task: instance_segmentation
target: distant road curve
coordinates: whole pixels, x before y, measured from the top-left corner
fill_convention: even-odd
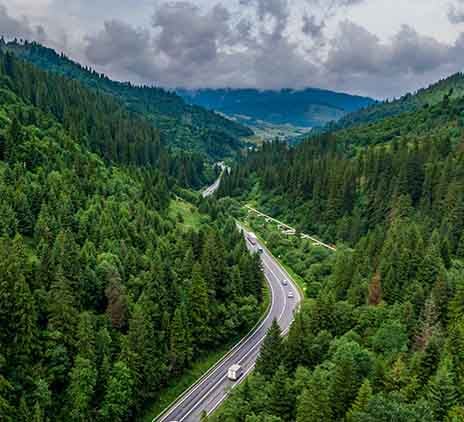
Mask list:
[[[245,206],[249,211],[261,216],[270,221],[272,221],[285,228],[286,229],[291,230],[295,230],[296,232],[296,229],[270,216],[265,214],[258,210],[250,206],[246,205]],[[328,249],[332,251],[336,251],[336,247],[332,245],[330,245],[319,240],[312,236],[302,233],[301,238],[309,239],[315,244]]]
[[[175,403],[163,413],[153,420],[153,422],[198,422],[204,410],[209,415],[220,406],[227,397],[230,390],[240,384],[253,369],[262,343],[273,320],[277,320],[284,334],[288,332],[294,318],[294,313],[298,308],[302,299],[299,289],[288,274],[258,240],[255,244],[250,243],[245,230],[239,225],[240,230],[244,233],[248,249],[252,252],[258,252],[262,248],[261,258],[264,274],[272,295],[271,303],[267,315],[257,327],[241,341],[194,385],[177,399]],[[241,364],[244,374],[237,382],[230,381],[227,377],[228,368],[234,364]],[[283,285],[283,280],[288,280],[288,285]],[[288,297],[291,291],[294,297]]]
[[[215,164],[221,168],[221,172],[219,176],[215,181],[213,184],[208,187],[202,192],[202,196],[205,198],[214,194],[218,189],[220,185],[221,181],[223,175],[226,170],[228,171],[230,169],[223,163],[225,162],[219,162]]]

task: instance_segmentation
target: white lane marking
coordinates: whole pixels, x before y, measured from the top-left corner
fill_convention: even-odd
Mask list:
[[[298,303],[301,302],[302,298],[298,286],[294,283],[292,278],[284,268],[271,256],[272,261],[277,263],[276,268],[277,266],[278,270],[283,277],[289,280],[290,283],[293,288],[298,296]]]
[[[218,380],[203,396],[199,402],[192,408],[181,418],[180,417],[179,422],[182,422],[192,413],[200,406],[201,402],[205,400],[211,393],[213,391],[227,378],[227,375],[223,375],[223,377]],[[260,346],[266,336],[266,332],[247,353],[240,359],[239,363],[242,363],[256,348]],[[281,289],[283,290],[280,282],[279,284],[279,279],[274,272],[266,262],[263,259],[262,261],[274,277],[276,282],[280,285]],[[287,301],[286,302],[285,290],[284,292],[284,306],[282,311],[279,317],[278,321],[280,321],[285,310]],[[273,304],[274,302],[275,295],[273,286],[271,280],[268,280],[270,285],[273,299]],[[266,256],[272,259],[267,253]],[[268,317],[270,317],[272,313],[271,311]],[[224,396],[225,398],[227,395],[227,391]],[[267,321],[270,319],[268,318],[265,320]],[[239,352],[239,350],[236,351]]]
[[[287,307],[287,296],[285,290],[282,285],[282,283],[280,279],[271,268],[269,264],[266,263],[264,259],[263,258],[263,262],[265,265],[275,278],[279,286],[283,293],[284,301],[284,305],[282,310],[278,318],[278,323],[282,318],[283,314],[284,314]],[[266,257],[273,261],[273,258],[266,254]]]

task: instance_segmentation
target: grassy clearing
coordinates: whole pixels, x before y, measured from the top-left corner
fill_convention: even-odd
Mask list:
[[[197,208],[194,205],[179,199],[171,201],[169,211],[169,215],[177,221],[181,225],[186,229],[192,229],[196,230],[200,228],[202,222],[204,222],[207,217],[200,214]]]

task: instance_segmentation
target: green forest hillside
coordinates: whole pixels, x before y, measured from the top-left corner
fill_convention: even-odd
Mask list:
[[[427,88],[423,88],[415,93],[410,93],[398,99],[383,102],[379,102],[375,104],[349,114],[341,119],[337,122],[330,123],[321,130],[325,132],[348,128],[364,124],[375,123],[389,117],[397,116],[407,112],[413,112],[425,107],[433,106],[442,102],[446,96],[449,100],[460,98],[464,95],[464,75],[461,73],[457,73],[432,85]]]
[[[160,88],[144,86],[136,86],[129,83],[116,82],[103,75],[84,67],[57,53],[53,50],[36,43],[4,42],[2,39],[0,46],[2,50],[12,52],[19,57],[43,69],[80,82],[87,87],[109,94],[119,101],[130,110],[147,118],[159,131],[164,142],[169,146],[185,150],[204,153],[213,159],[217,159],[236,154],[242,146],[241,138],[253,135],[250,129],[223,117],[216,113],[197,106],[188,105],[180,96]]]
[[[306,233],[313,234],[338,245],[337,255],[306,270],[295,268],[306,288],[307,298],[286,339],[280,339],[277,327],[270,332],[253,377],[234,392],[233,397],[224,407],[218,421],[283,421],[312,422],[318,421],[381,422],[454,422],[464,419],[464,97],[437,97],[436,103],[370,124],[357,126],[312,138],[293,148],[277,143],[265,145],[224,178],[220,193],[255,202],[258,208]],[[303,246],[295,248],[288,260],[297,264],[305,261]]]
[[[172,188],[190,179],[185,163],[192,160],[165,152],[156,130],[141,118],[130,113],[115,100],[84,88],[80,83],[45,73],[0,51],[0,420],[5,422],[48,421],[124,421],[137,419],[147,405],[157,401],[163,388],[190,367],[195,360],[247,330],[260,318],[263,278],[257,258],[249,254],[233,220],[204,216],[189,226],[172,213]]]

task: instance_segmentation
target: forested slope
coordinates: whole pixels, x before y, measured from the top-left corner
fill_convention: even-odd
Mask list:
[[[8,102],[12,92],[25,102],[52,115],[56,120],[60,122],[68,133],[76,138],[92,151],[97,153],[108,162],[129,165],[156,167],[165,174],[174,177],[184,186],[198,187],[203,185],[205,180],[203,158],[197,153],[178,151],[171,152],[160,138],[160,132],[142,117],[127,110],[115,99],[101,92],[88,89],[78,81],[69,80],[61,76],[43,71],[30,64],[18,59],[10,53],[0,53],[0,84],[3,102]],[[25,122],[34,124],[34,113],[24,113]]]
[[[330,123],[321,130],[326,132],[366,124],[377,122],[389,117],[397,116],[404,113],[417,111],[423,107],[433,106],[442,102],[445,97],[449,99],[456,99],[464,96],[464,75],[461,73],[457,73],[434,84],[426,88],[421,89],[415,93],[409,93],[398,99],[390,100],[383,102],[379,102],[362,109],[349,114],[338,121]]]
[[[241,138],[252,135],[251,130],[218,114],[200,107],[189,105],[180,97],[173,92],[169,92],[161,88],[135,85],[113,81],[104,75],[83,67],[63,55],[59,55],[53,50],[36,43],[2,42],[0,46],[2,50],[11,52],[23,59],[43,69],[80,82],[87,87],[109,94],[119,101],[128,109],[145,117],[158,129],[165,144],[171,147],[189,151],[204,153],[214,159],[222,158],[226,156],[235,155],[242,146]]]
[[[171,193],[169,187],[177,159],[164,152],[156,132],[150,125],[120,108],[113,100],[85,90],[79,83],[46,74],[7,55],[0,54],[0,394],[0,420],[8,422],[27,421],[117,421],[134,420],[148,402],[155,400],[168,381],[188,368],[197,357],[249,328],[259,317],[263,281],[257,258],[250,256],[233,222],[220,216],[208,218],[194,230],[186,230],[167,214]]]
[[[234,393],[234,398],[227,403],[221,417],[222,421],[386,421],[462,421],[464,417],[464,166],[463,122],[464,99],[445,97],[436,105],[364,126],[360,126],[311,139],[292,149],[280,144],[265,145],[262,151],[252,154],[225,179],[221,187],[223,195],[232,195],[256,201],[258,207],[306,232],[338,244],[338,251],[334,259],[328,259],[304,279],[308,297],[286,340],[280,339],[276,329],[270,334],[253,378]]]

